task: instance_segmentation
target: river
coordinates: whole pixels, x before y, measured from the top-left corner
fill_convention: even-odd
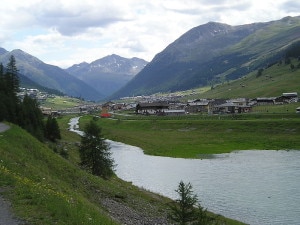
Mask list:
[[[282,151],[262,150],[238,151],[227,154],[216,155],[210,159],[187,159],[163,157],[145,155],[140,148],[108,140],[110,144],[113,157],[117,165],[116,170],[117,176],[126,181],[130,181],[135,185],[171,198],[176,200],[177,196],[175,190],[181,180],[185,182],[190,182],[193,186],[194,193],[198,195],[201,205],[211,211],[252,225],[296,225],[300,224],[300,151]]]

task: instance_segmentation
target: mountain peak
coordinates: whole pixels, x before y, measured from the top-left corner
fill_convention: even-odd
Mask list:
[[[129,59],[130,58],[125,58],[115,54],[112,54],[96,60],[89,64],[87,63],[83,65],[75,65],[65,70],[70,74],[77,77],[91,86],[105,94],[109,95],[116,91],[125,84],[131,79],[139,72],[143,69],[148,62],[142,59],[136,57]]]
[[[193,28],[185,33],[159,53],[153,59],[140,73],[125,86],[113,95],[111,98],[115,98],[134,95],[143,95],[152,94],[158,92],[169,92],[189,89],[210,84],[210,82],[221,82],[222,79],[230,80],[238,78],[258,68],[263,68],[267,63],[276,62],[284,53],[285,48],[293,42],[300,39],[299,35],[300,29],[300,17],[288,17],[277,21],[263,22],[236,26],[215,22],[210,22]]]
[[[0,55],[2,55],[8,52],[6,49],[0,47]]]

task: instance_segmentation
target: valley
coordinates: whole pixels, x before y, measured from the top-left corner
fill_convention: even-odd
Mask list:
[[[46,63],[19,49],[10,51],[0,48],[1,75],[0,148],[0,190],[3,197],[11,202],[13,213],[28,224],[44,225],[57,224],[126,224],[130,225],[145,224],[172,224],[169,217],[170,209],[169,205],[174,203],[173,184],[184,178],[194,179],[201,202],[202,193],[206,206],[226,214],[217,217],[229,225],[236,225],[255,221],[255,211],[265,212],[259,207],[272,207],[281,190],[286,192],[287,205],[293,195],[298,202],[300,194],[295,187],[298,179],[286,179],[291,188],[285,183],[276,183],[277,173],[281,176],[292,171],[294,177],[299,169],[296,159],[300,150],[300,104],[299,100],[300,84],[300,16],[284,18],[274,21],[235,26],[215,22],[211,22],[192,28],[166,47],[149,62],[135,57],[126,58],[113,54],[89,63],[83,62],[64,69]],[[71,130],[70,119],[79,118],[79,127],[81,131],[91,120],[100,127],[104,138],[112,144],[114,155],[122,167],[130,166],[132,177],[126,178],[129,172],[119,170],[109,179],[95,176],[82,169],[79,149],[81,138]],[[254,197],[263,196],[263,203],[248,207],[252,198],[243,198],[243,209],[231,204],[231,198],[239,198],[250,185],[245,177],[254,175],[263,183],[257,194],[255,187],[250,187]],[[147,178],[151,172],[159,172],[157,183],[167,181],[159,175],[172,177],[177,167],[181,169],[166,185],[166,193],[155,188],[156,181]],[[49,119],[55,119],[61,137],[50,141],[48,126]],[[293,206],[288,213],[283,213],[276,223],[299,220]],[[201,188],[201,182],[211,182],[212,186],[207,188],[207,197]],[[257,224],[269,224],[263,212]],[[137,158],[129,157],[135,147],[139,148]],[[275,211],[269,218],[278,215],[283,207],[274,207]],[[251,213],[252,218],[239,217],[239,208],[244,217]],[[288,158],[295,156],[291,169]],[[190,170],[190,166],[201,165],[198,169]],[[274,177],[265,175],[276,170]],[[11,66],[3,67],[10,58]],[[210,196],[222,194],[217,200]],[[222,187],[210,193],[215,186]],[[141,162],[143,167],[134,167]],[[259,174],[254,169],[263,170]],[[217,216],[208,211],[208,215]],[[238,192],[230,192],[235,188]]]

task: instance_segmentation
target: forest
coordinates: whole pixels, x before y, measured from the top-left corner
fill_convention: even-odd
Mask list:
[[[19,98],[18,93],[20,86],[18,71],[16,64],[16,58],[12,55],[9,60],[5,68],[1,62],[0,65],[0,109],[1,107],[0,116],[0,122],[5,121],[16,124],[26,130],[40,141],[47,139],[54,141],[60,138],[59,128],[55,119],[56,118],[49,117],[45,123],[44,118],[36,100],[31,98],[26,95],[23,99]]]

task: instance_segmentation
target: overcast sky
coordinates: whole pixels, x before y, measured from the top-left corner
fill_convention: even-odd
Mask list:
[[[128,58],[139,57],[151,62],[155,55],[163,50],[167,45],[171,43],[193,27],[212,21],[226,23],[230,25],[238,25],[256,22],[263,22],[280,19],[287,16],[300,16],[300,1],[296,0],[20,0],[1,0],[0,17],[0,47],[10,51],[14,49],[20,49],[39,58],[44,62],[65,68],[84,61],[90,62],[108,55],[115,54]]]

